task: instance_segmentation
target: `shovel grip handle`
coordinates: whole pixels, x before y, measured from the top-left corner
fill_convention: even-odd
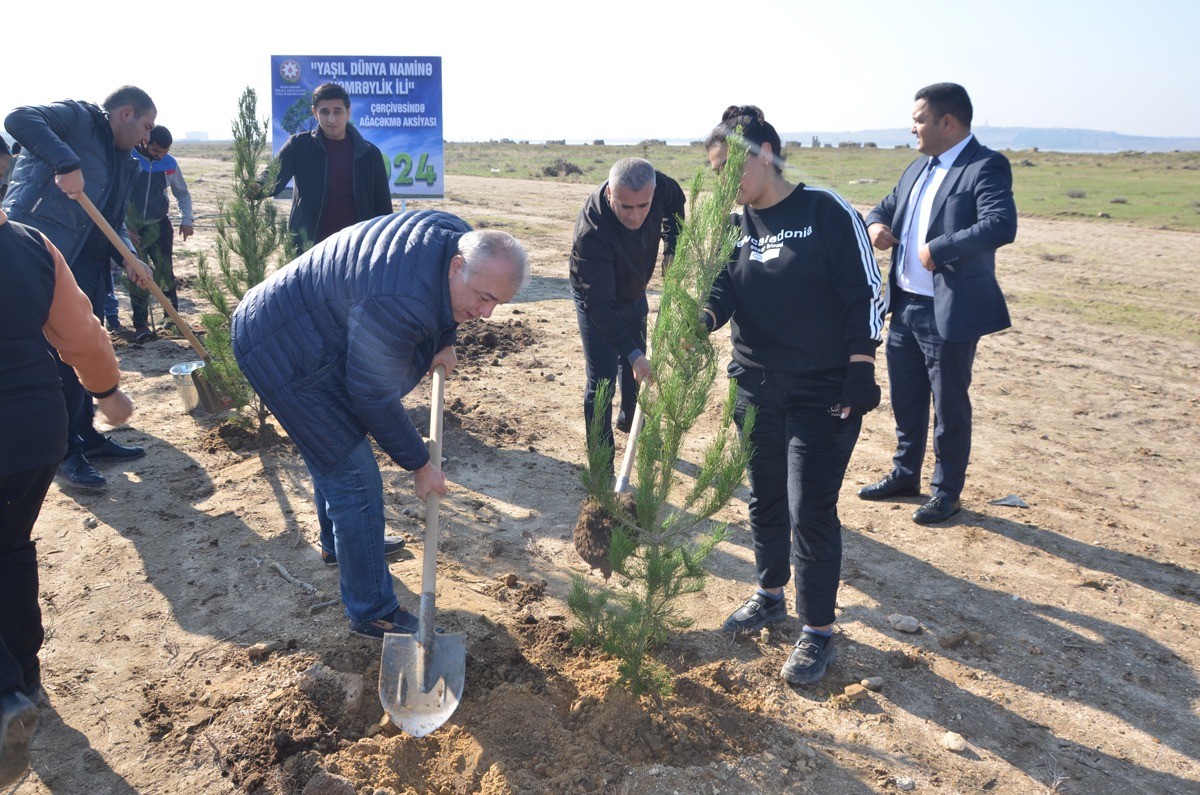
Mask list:
[[[137,259],[129,250],[124,242],[86,194],[81,192],[75,198],[87,214],[121,255],[127,267],[136,268]],[[156,298],[201,359],[207,363],[211,361],[211,356],[197,338],[153,279],[151,279],[146,289]]]

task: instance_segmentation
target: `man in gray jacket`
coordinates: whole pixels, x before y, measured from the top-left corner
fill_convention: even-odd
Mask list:
[[[399,605],[386,564],[382,481],[370,438],[399,465],[414,473],[416,496],[424,501],[431,492],[445,493],[445,477],[429,460],[428,450],[401,401],[425,375],[440,365],[450,372],[457,362],[454,347],[458,323],[489,317],[497,305],[510,301],[530,278],[526,253],[512,235],[494,230],[475,232],[460,218],[437,210],[382,216],[353,226],[322,242],[248,292],[233,315],[231,330],[236,361],[258,394],[296,444],[312,476],[319,521],[327,517],[330,540],[340,568],[341,593],[351,631],[377,639],[387,632],[415,632],[417,619]]]

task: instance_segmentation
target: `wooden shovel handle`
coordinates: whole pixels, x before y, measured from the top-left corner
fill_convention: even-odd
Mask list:
[[[127,266],[138,261],[113,228],[85,193],[80,192],[75,198],[88,215],[122,256]],[[146,288],[156,298],[201,359],[207,363],[211,361],[211,356],[194,334],[152,278]]]
[[[635,409],[622,462],[614,488],[615,493],[622,493],[627,491],[633,466],[638,438],[644,424],[644,416],[639,402]]]
[[[439,540],[439,517],[440,495],[436,490],[431,490],[427,497],[425,538],[423,554],[422,577],[422,594],[432,596],[435,591],[436,563]],[[433,370],[430,417],[429,451],[431,467],[439,471],[441,470],[444,396],[446,371],[444,366],[440,365]]]

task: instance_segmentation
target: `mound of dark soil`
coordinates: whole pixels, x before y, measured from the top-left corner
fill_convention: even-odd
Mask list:
[[[501,359],[511,354],[526,350],[538,341],[531,328],[522,320],[509,320],[502,322],[471,321],[460,326],[455,350],[461,364],[467,366],[488,364],[499,365]]]

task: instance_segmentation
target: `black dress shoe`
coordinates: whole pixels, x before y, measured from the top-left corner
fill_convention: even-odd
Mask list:
[[[923,525],[935,524],[946,521],[959,513],[961,509],[961,504],[959,500],[951,500],[940,497],[934,497],[915,511],[912,518],[915,523]]]
[[[0,696],[0,787],[6,787],[19,779],[30,766],[30,744],[38,723],[38,708],[23,694],[15,690]]]
[[[84,456],[89,459],[96,460],[108,459],[129,460],[140,458],[145,455],[144,447],[122,445],[114,440],[109,436],[104,436],[101,444],[95,447],[84,450]]]
[[[106,485],[106,478],[94,468],[84,455],[77,454],[67,456],[59,466],[58,474],[66,479],[73,485],[89,488],[100,488]]]
[[[899,496],[915,496],[920,493],[919,486],[903,483],[894,474],[890,474],[878,482],[862,487],[857,493],[861,499],[870,500],[881,500]]]

